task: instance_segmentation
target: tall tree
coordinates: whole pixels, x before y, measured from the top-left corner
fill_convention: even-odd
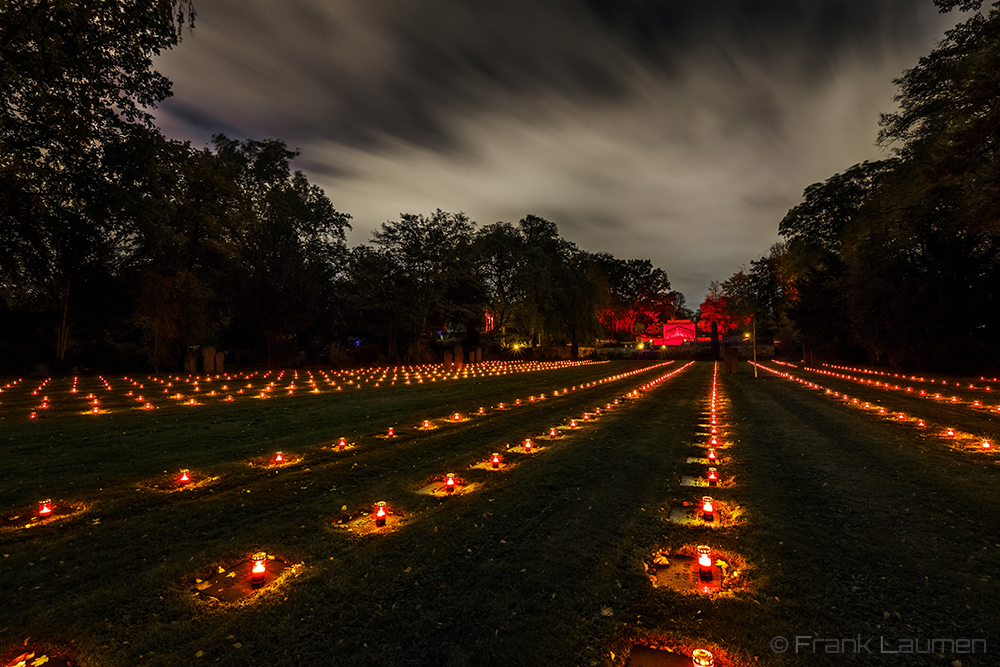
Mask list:
[[[712,281],[707,294],[699,309],[697,326],[704,333],[710,332],[712,323],[716,324],[719,335],[721,336],[735,329],[738,325],[733,319],[729,309],[728,299],[722,285],[716,281]]]
[[[417,214],[402,214],[399,221],[388,221],[372,233],[372,246],[384,258],[380,265],[391,272],[387,275],[372,278],[391,282],[395,288],[392,309],[410,346],[408,354],[413,359],[423,355],[432,336],[438,331],[482,317],[485,303],[473,262],[474,224],[464,213],[450,213],[437,209],[430,217]]]
[[[146,109],[170,95],[170,81],[151,69],[153,56],[178,44],[183,26],[194,19],[194,12],[188,0],[148,0],[124,3],[74,2],[67,0],[12,0],[0,4],[0,280],[5,292],[26,291],[47,296],[59,312],[56,357],[61,361],[65,354],[72,317],[70,299],[93,283],[89,276],[114,270],[107,265],[119,250],[117,243],[128,236],[110,210],[117,206],[109,165],[114,153],[152,131],[152,117]]]
[[[322,190],[309,182],[302,172],[292,172],[289,162],[299,153],[290,150],[279,140],[238,142],[220,134],[212,138],[217,154],[229,167],[249,202],[250,214],[240,222],[237,234],[240,262],[233,288],[239,294],[237,323],[250,326],[261,332],[266,343],[269,365],[274,363],[280,347],[284,356],[296,351],[295,338],[315,320],[326,303],[330,287],[347,254],[345,230],[350,229],[350,215],[338,212]]]
[[[487,344],[495,342],[501,345],[507,345],[507,329],[517,310],[524,307],[528,286],[524,283],[528,260],[528,248],[524,237],[512,223],[502,221],[482,227],[475,236],[475,254],[478,274],[482,283],[487,302],[487,311],[491,321],[491,330],[486,333]]]
[[[608,306],[600,315],[603,326],[610,334],[632,339],[638,329],[644,332],[648,325],[673,318],[676,313],[675,294],[672,290],[667,275],[662,269],[654,267],[649,259],[618,259],[607,253],[600,253],[594,257],[606,279],[608,291]]]

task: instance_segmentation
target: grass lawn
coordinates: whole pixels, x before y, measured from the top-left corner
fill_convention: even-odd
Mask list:
[[[178,665],[623,665],[634,642],[708,647],[723,656],[718,665],[932,664],[995,665],[989,655],[886,656],[875,639],[872,655],[794,654],[794,637],[885,637],[894,649],[906,638],[976,638],[998,648],[995,612],[1000,545],[1000,497],[995,456],[952,449],[923,433],[848,407],[816,390],[771,374],[718,376],[725,462],[718,467],[729,483],[710,492],[740,518],[722,529],[670,524],[670,507],[709,492],[679,485],[682,475],[699,475],[705,466],[686,460],[704,454],[713,364],[611,362],[451,380],[335,391],[189,406],[173,402],[148,412],[103,398],[109,413],[91,416],[67,409],[32,421],[13,390],[0,395],[0,514],[48,498],[87,504],[86,512],[48,525],[0,532],[0,656],[12,656],[26,640],[70,649],[85,666]],[[660,550],[675,552],[704,542],[741,565],[738,584],[713,598],[653,587],[642,565]],[[193,595],[194,581],[262,550],[302,564],[299,572],[245,604],[224,606]],[[360,535],[335,525],[371,510],[375,501],[385,501],[402,521],[388,534]],[[149,490],[143,483],[183,468],[218,479],[208,486],[172,493]],[[477,488],[450,498],[415,493],[450,472]],[[297,465],[268,469],[246,463],[279,450],[303,458]],[[580,426],[551,442],[542,436],[572,419]],[[495,452],[509,465],[501,470],[474,468]],[[543,449],[531,455],[509,451],[529,437]],[[793,649],[778,655],[769,646],[776,635],[791,639]],[[633,399],[626,394],[672,372],[670,377]],[[356,446],[343,451],[330,448],[342,435]],[[56,380],[45,387],[57,405],[60,390]],[[426,418],[437,428],[415,429]],[[381,438],[393,426],[397,438]]]

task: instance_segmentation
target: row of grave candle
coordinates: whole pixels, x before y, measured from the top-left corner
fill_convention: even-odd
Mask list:
[[[861,400],[809,381],[786,372],[778,371],[758,363],[759,368],[797,382],[811,389],[823,390],[825,394],[844,401],[849,401],[849,405],[856,406],[862,409],[875,410],[881,415],[893,414],[895,422],[914,422],[918,428],[927,428],[927,423],[923,419],[907,417],[906,413],[902,412],[891,411],[883,406],[874,406],[869,402],[865,402]],[[966,434],[968,437],[979,440],[978,448],[982,451],[990,451],[994,449],[991,441],[987,438]],[[960,433],[953,427],[939,427],[938,432],[944,437],[950,439],[958,437]]]
[[[803,366],[804,370],[876,387],[890,391],[899,391],[909,393],[930,399],[947,401],[955,405],[966,405],[976,409],[985,409],[992,412],[1000,412],[1000,405],[990,408],[984,405],[982,400],[963,401],[958,396],[944,397],[940,393],[930,394],[925,390],[920,390],[915,393],[913,387],[902,388],[897,384],[893,385],[856,377],[846,374]]]
[[[638,369],[582,384],[579,388],[586,388],[607,382],[613,381],[668,364],[673,362],[666,363]],[[107,411],[100,408],[100,399],[93,394],[89,394],[87,398],[91,406],[87,411],[91,414],[97,415]],[[134,400],[142,404],[142,408],[149,411],[155,407],[142,394],[135,396],[133,391],[129,391],[125,396],[130,400]],[[271,382],[255,397],[263,399],[268,397],[268,392],[275,388],[275,383]],[[48,409],[50,404],[48,395],[43,397],[40,409]],[[184,404],[195,405],[199,404],[195,398],[186,399]],[[233,395],[228,395],[221,401],[226,402],[233,402]],[[185,396],[179,393],[172,397],[179,400],[184,400]],[[29,418],[36,419],[38,415],[37,410],[30,413]],[[535,402],[537,398],[533,395],[528,398],[528,402]],[[522,404],[520,399],[516,399],[514,405],[520,406]],[[500,403],[497,409],[505,409],[505,403]],[[206,395],[215,396],[217,392],[211,391]],[[557,396],[561,393],[556,389],[552,395]],[[222,390],[224,391],[229,389],[228,385],[223,385]],[[539,399],[544,400],[546,394],[540,394]],[[199,391],[196,379],[195,384],[195,392]],[[485,409],[480,408],[478,413],[483,414]],[[573,391],[577,391],[577,386],[573,385]],[[569,389],[563,389],[563,394],[567,393]],[[244,393],[242,387],[237,393]],[[246,388],[251,388],[253,384],[248,384]],[[170,389],[164,389],[165,393],[169,393]],[[318,389],[313,392],[318,394]],[[173,383],[167,383],[169,387]]]

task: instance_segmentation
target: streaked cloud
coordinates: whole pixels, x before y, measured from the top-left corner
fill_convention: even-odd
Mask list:
[[[218,0],[200,5],[196,30],[157,64],[174,82],[175,97],[163,104],[157,116],[166,134],[204,144],[215,131],[235,137],[279,138],[302,152],[297,164],[327,191],[337,208],[354,215],[353,244],[366,241],[372,229],[403,212],[464,211],[481,224],[539,214],[558,223],[563,236],[585,249],[653,259],[696,306],[712,279],[722,280],[766,251],[776,239],[777,223],[806,186],[880,153],[874,145],[878,113],[892,110],[893,79],[930,49],[957,17],[937,14],[930,0],[721,0],[711,3],[635,0],[571,2],[516,0],[497,4],[450,1],[365,3],[291,0],[278,6],[261,0]]]

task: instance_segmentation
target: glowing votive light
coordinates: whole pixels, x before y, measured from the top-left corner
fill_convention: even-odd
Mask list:
[[[498,454],[494,453],[491,460],[491,464],[493,469],[498,469],[500,464],[500,460]]]
[[[386,524],[386,502],[381,501],[376,504],[377,510],[375,516],[375,522],[377,527],[384,527]]]
[[[187,484],[190,480],[189,469],[182,469],[180,472],[179,482],[182,484]]]
[[[691,655],[693,667],[714,667],[714,657],[712,653],[704,649],[695,649]]]
[[[46,518],[51,515],[52,511],[52,502],[49,498],[38,502],[38,507],[37,514],[39,518]]]
[[[448,473],[446,483],[446,492],[450,494],[454,492],[455,488],[455,482],[453,473]]]
[[[705,579],[712,579],[712,565],[711,548],[706,545],[700,545],[697,547],[699,571],[700,576]]]
[[[267,558],[267,554],[263,552],[257,552],[252,557],[253,564],[252,568],[250,582],[253,587],[258,587],[264,585],[266,571],[265,569],[265,565]]]
[[[713,502],[713,498],[709,496],[702,497],[702,506],[703,520],[707,522],[711,522],[715,519],[713,515],[714,509]]]

